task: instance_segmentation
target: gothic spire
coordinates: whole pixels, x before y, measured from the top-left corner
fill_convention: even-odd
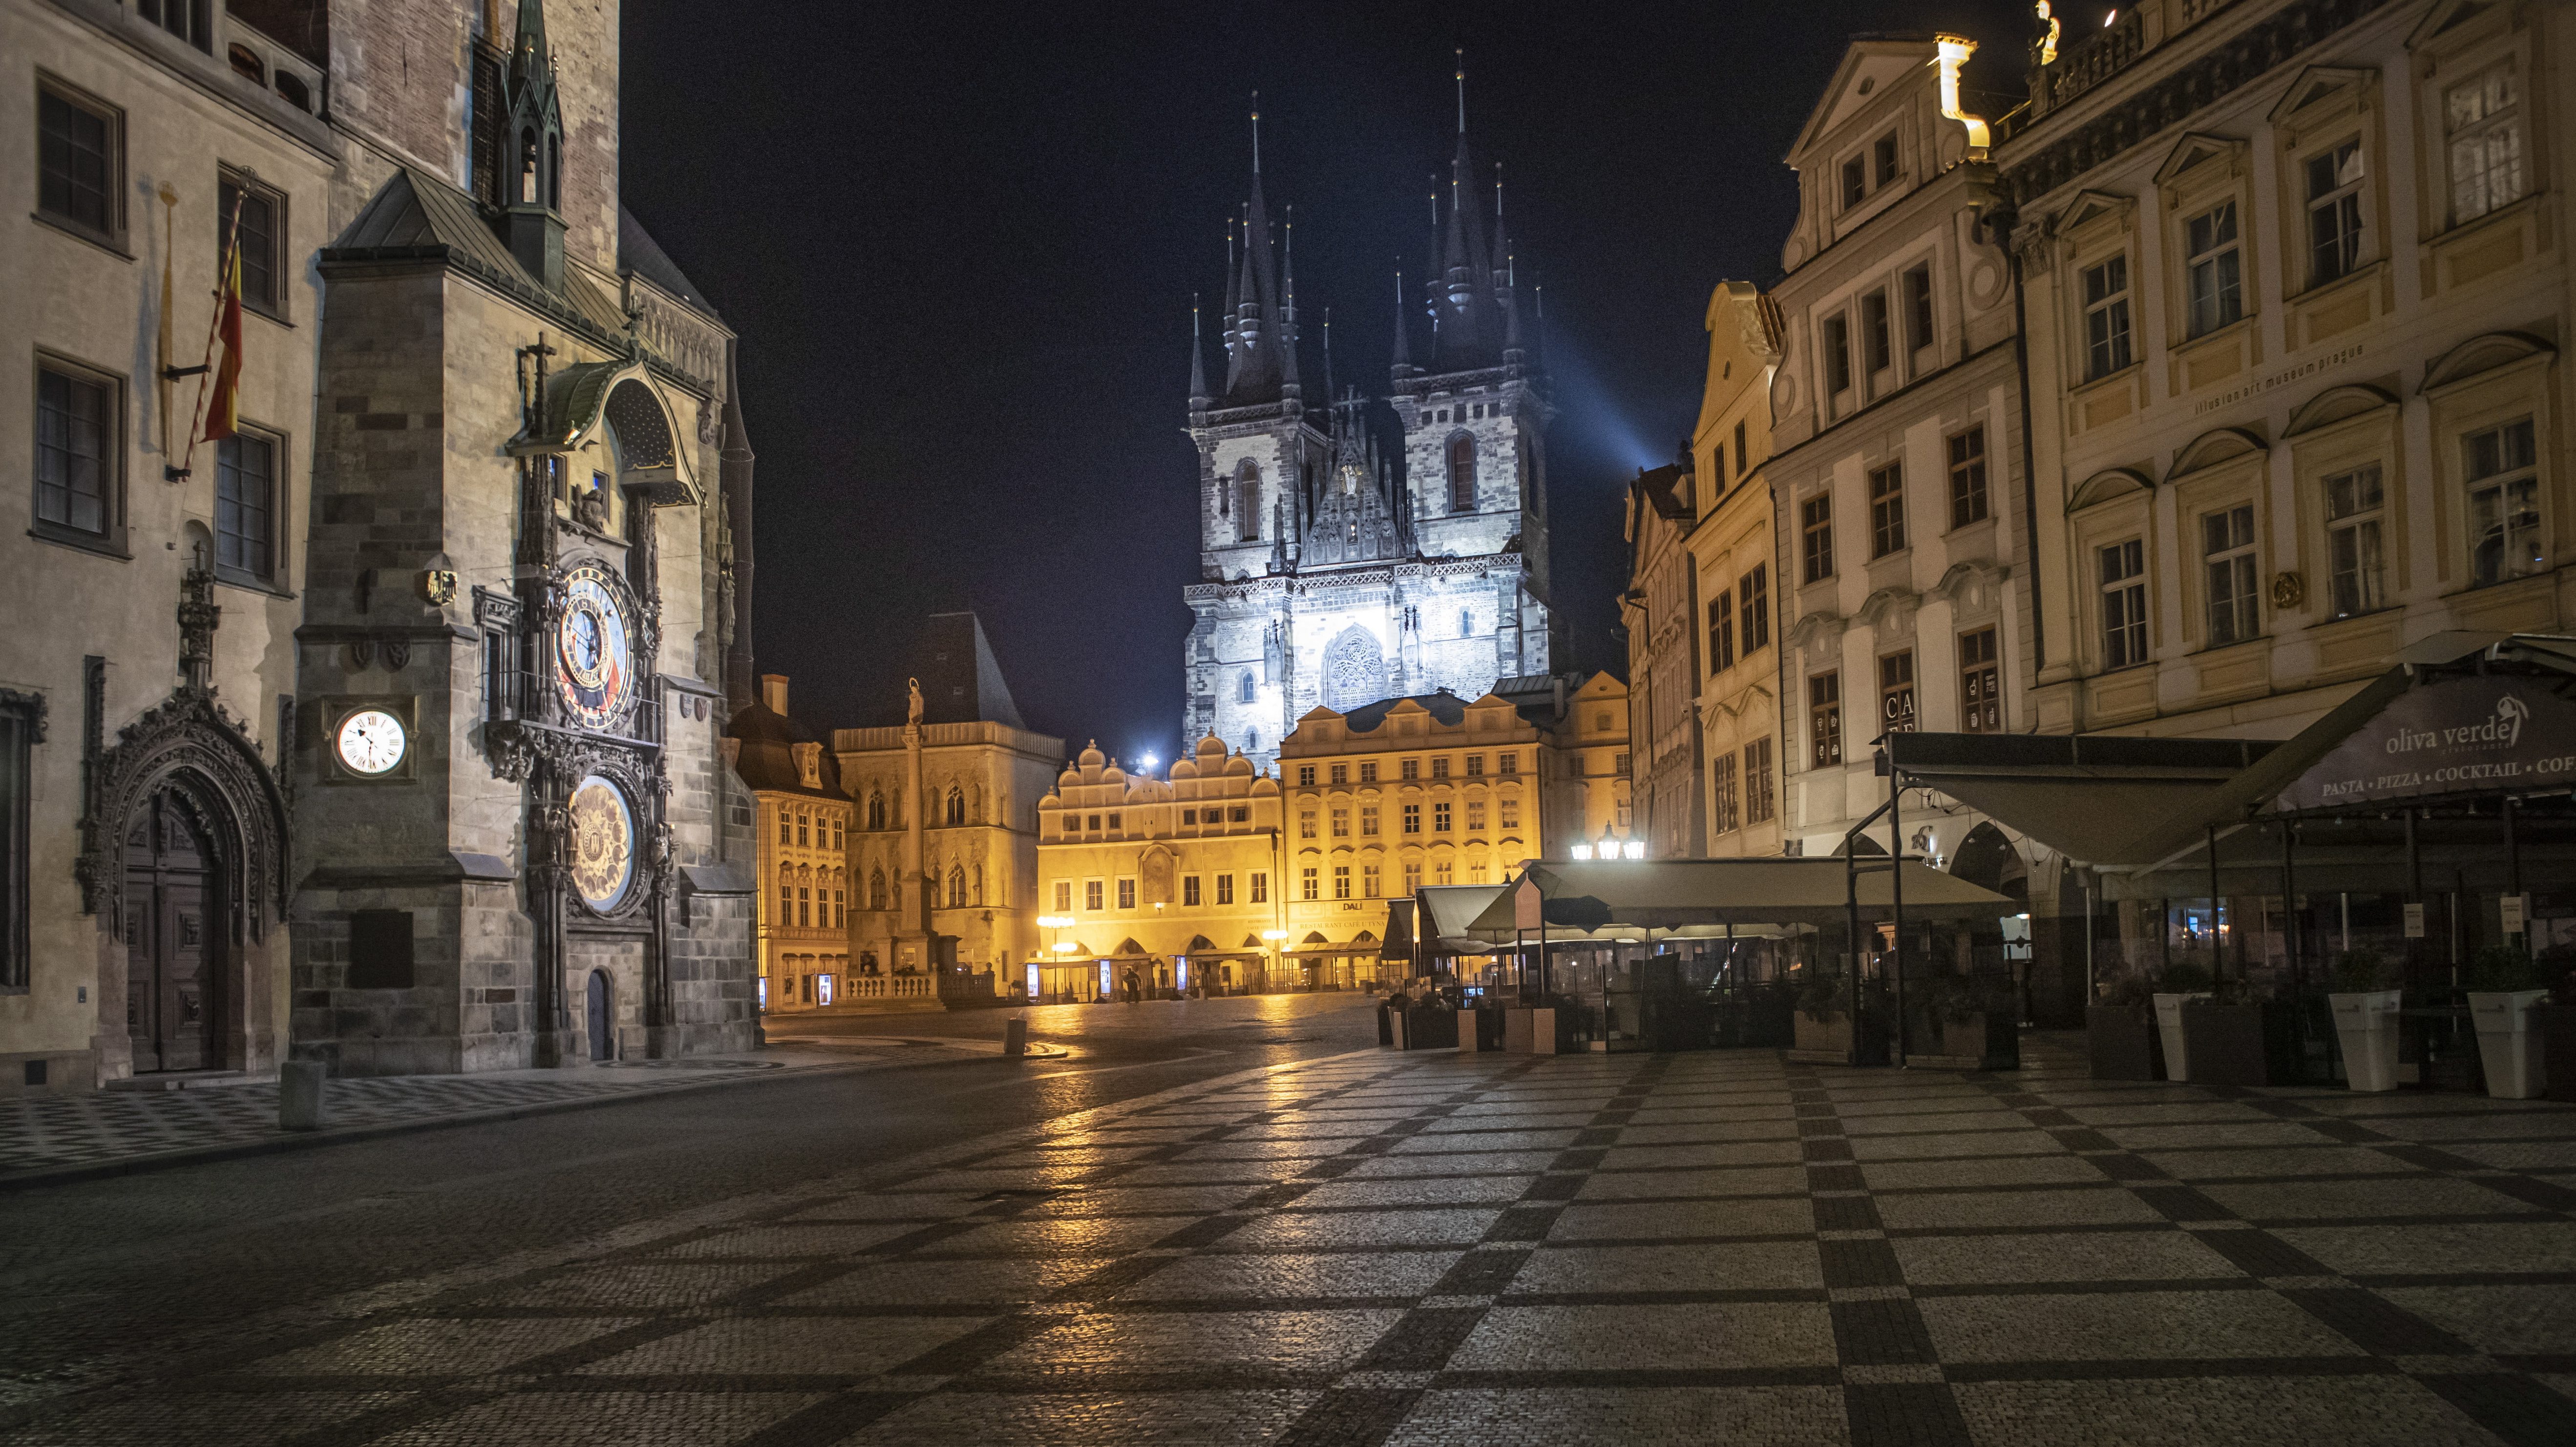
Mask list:
[[[1198,299],[1194,293],[1192,313],[1191,365],[1189,385],[1189,398],[1192,410],[1205,410],[1210,400],[1206,381]]]
[[[1243,248],[1238,262],[1231,257],[1230,302],[1227,322],[1230,357],[1224,400],[1230,407],[1269,402],[1296,395],[1293,296],[1283,292],[1281,273],[1273,249],[1258,151],[1258,98],[1255,92],[1252,115],[1254,156],[1251,191],[1243,222]]]
[[[1395,379],[1399,383],[1412,372],[1407,335],[1409,330],[1409,308],[1406,300],[1403,273],[1400,267],[1395,274],[1395,286],[1397,317],[1391,363],[1391,369]]]

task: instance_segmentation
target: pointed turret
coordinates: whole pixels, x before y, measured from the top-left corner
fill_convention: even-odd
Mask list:
[[[1189,401],[1192,411],[1205,411],[1210,404],[1204,364],[1203,341],[1201,334],[1200,308],[1194,295],[1192,314],[1192,333],[1189,390]]]
[[[1259,159],[1257,94],[1254,112],[1254,164],[1251,193],[1243,221],[1243,244],[1239,258],[1231,258],[1227,331],[1230,360],[1222,404],[1228,408],[1296,398],[1299,390],[1295,361],[1294,294],[1285,286],[1274,250]]]
[[[563,284],[562,125],[554,68],[546,36],[542,0],[519,0],[517,31],[504,88],[509,110],[507,151],[514,159],[506,184],[499,232],[523,271],[548,289],[560,290]]]
[[[1409,308],[1406,301],[1403,274],[1400,268],[1395,275],[1397,315],[1390,370],[1394,383],[1399,387],[1414,371],[1410,361],[1408,338],[1409,326]]]

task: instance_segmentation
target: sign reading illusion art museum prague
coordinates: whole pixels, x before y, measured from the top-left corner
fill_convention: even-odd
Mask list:
[[[2419,686],[2402,694],[2276,796],[2279,810],[2297,811],[2482,792],[2515,792],[2576,786],[2576,706],[2558,697],[2545,678],[2495,675],[2449,679]]]

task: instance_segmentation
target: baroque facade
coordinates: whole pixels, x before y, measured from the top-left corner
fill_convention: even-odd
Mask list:
[[[1038,951],[1038,808],[1064,757],[1063,741],[1026,728],[974,613],[932,615],[912,680],[921,706],[831,734],[831,746],[854,810],[847,865],[852,893],[847,944],[853,967],[842,997],[862,1001],[936,998],[938,989],[923,990],[924,977],[952,967],[967,976],[991,976],[995,990],[1007,995],[1016,971]]]
[[[1285,254],[1276,255],[1257,163],[1219,328],[1225,360],[1220,384],[1210,386],[1200,339],[1193,336],[1188,430],[1197,451],[1202,580],[1184,590],[1194,621],[1185,649],[1184,738],[1214,735],[1264,766],[1276,760],[1280,740],[1314,707],[1348,711],[1380,700],[1446,688],[1462,698],[1481,697],[1500,678],[1547,673],[1554,650],[1547,583],[1545,428],[1552,413],[1496,204],[1490,235],[1472,176],[1462,114],[1445,222],[1441,271],[1427,290],[1433,338],[1426,366],[1413,364],[1401,307],[1388,398],[1401,443],[1381,449],[1382,409],[1353,391],[1332,397],[1327,347],[1324,407],[1309,404],[1302,381],[1291,228]]]
[[[735,713],[725,732],[726,746],[735,774],[753,798],[758,840],[758,880],[754,895],[758,953],[758,1006],[768,1013],[829,1007],[861,988],[851,971],[847,853],[853,805],[840,785],[838,759],[788,711],[788,677],[762,674],[760,699]]]
[[[748,522],[749,450],[729,388],[731,334],[617,202],[615,16],[590,15],[556,46],[533,0],[506,26],[497,4],[332,3],[327,27],[277,6],[11,0],[1,10],[36,207],[11,261],[31,409],[0,422],[34,461],[24,564],[6,569],[20,615],[69,608],[80,626],[0,643],[0,1045],[11,1089],[77,1087],[153,1070],[265,1070],[292,1052],[352,1074],[490,1068],[749,1045],[748,814],[716,747],[718,666],[748,687],[724,560]],[[238,235],[239,346],[204,344],[221,249]],[[221,437],[199,361],[239,374],[236,435]]]

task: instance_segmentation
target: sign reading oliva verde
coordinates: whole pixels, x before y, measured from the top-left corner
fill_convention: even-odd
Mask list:
[[[2556,696],[2545,680],[2529,677],[2482,676],[2457,678],[2421,685],[2401,695],[2278,794],[2277,808],[2286,811],[2329,809],[2347,805],[2469,793],[2519,791],[2576,785],[2576,706]]]

